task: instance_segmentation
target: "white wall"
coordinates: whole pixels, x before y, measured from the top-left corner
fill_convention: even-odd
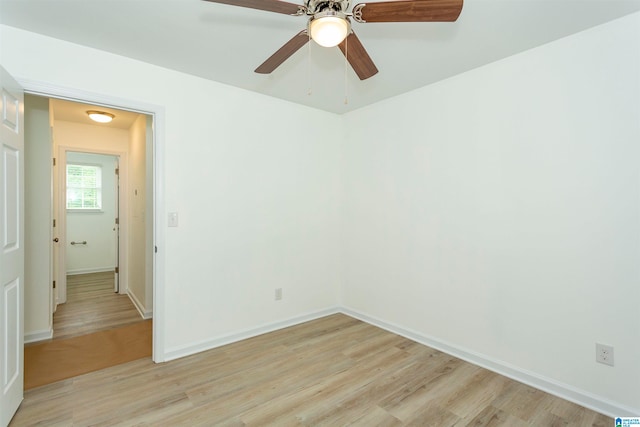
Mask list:
[[[347,115],[344,163],[344,274],[343,304],[356,312],[457,350],[539,379],[544,383],[599,400],[601,410],[611,403],[631,415],[640,413],[640,323],[638,315],[640,296],[640,14],[636,14]],[[615,368],[595,363],[595,342],[615,346]]]
[[[12,43],[3,43],[0,54],[5,68],[16,77],[163,106],[166,116],[162,132],[165,140],[163,205],[159,211],[179,212],[179,227],[166,229],[166,247],[160,247],[165,260],[164,268],[166,329],[163,338],[165,351],[175,355],[197,350],[231,334],[281,322],[334,307],[336,303],[340,278],[338,232],[340,175],[338,164],[341,130],[337,116],[125,58],[8,27],[1,26],[0,35]],[[274,301],[274,288],[283,288],[283,301]],[[166,218],[158,218],[158,225],[166,228]]]
[[[29,118],[25,122],[25,264],[25,318],[24,333],[26,342],[50,338],[52,333],[51,314],[51,294],[52,286],[50,273],[51,223],[52,160],[49,118],[49,99],[33,96],[25,95],[25,115]]]
[[[127,152],[129,144],[129,134],[128,130],[111,127],[71,122],[55,119],[54,123],[55,139],[56,147],[62,146],[83,151],[108,150],[112,151]]]
[[[104,271],[113,271],[116,265],[116,234],[114,228],[117,214],[115,170],[117,166],[117,157],[113,156],[78,152],[67,152],[67,164],[72,163],[95,165],[101,166],[102,171],[102,209],[98,212],[83,212],[69,209],[66,213],[66,274],[80,274]],[[71,242],[82,242],[87,241],[87,245],[77,244],[72,246]]]
[[[147,238],[147,193],[152,191],[152,187],[147,188],[146,178],[147,178],[146,156],[147,140],[147,116],[140,115],[129,129],[129,175],[128,198],[129,220],[129,245],[128,292],[137,307],[145,318],[150,318],[152,310],[152,289],[147,289],[147,283],[152,284],[152,282],[147,280],[147,248],[151,247]]]

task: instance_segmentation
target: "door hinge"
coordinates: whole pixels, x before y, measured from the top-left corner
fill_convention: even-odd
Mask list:
[[[119,218],[115,218],[115,224],[119,224]]]
[[[57,288],[56,287],[56,282],[54,279],[53,284],[53,289]]]
[[[159,252],[158,251],[158,247],[156,245],[155,247],[155,253]]]
[[[56,219],[53,219],[53,227],[56,227]]]
[[[119,274],[119,267],[115,267],[115,273],[118,274]]]
[[[53,166],[56,166],[56,158],[53,158]]]
[[[119,175],[119,168],[116,168],[115,171],[115,175]]]

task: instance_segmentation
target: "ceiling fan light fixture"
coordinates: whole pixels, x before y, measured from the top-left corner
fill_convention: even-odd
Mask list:
[[[115,116],[114,114],[109,113],[100,111],[90,110],[86,112],[89,117],[94,121],[101,123],[108,123],[112,121]]]
[[[321,46],[326,47],[333,47],[339,45],[347,36],[350,30],[350,24],[343,13],[332,11],[326,11],[315,14],[309,23],[309,33],[314,41]]]

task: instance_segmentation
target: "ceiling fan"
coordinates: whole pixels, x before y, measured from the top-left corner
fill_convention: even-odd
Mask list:
[[[389,22],[451,22],[456,21],[462,9],[463,0],[405,0],[362,3],[355,5],[349,14],[350,0],[306,0],[303,6],[279,0],[205,0],[210,2],[226,4],[296,16],[309,16],[307,28],[303,30],[286,43],[255,70],[256,73],[269,74],[308,42],[310,38],[320,45],[326,47],[338,46],[360,79],[364,80],[376,74],[378,70],[362,44],[351,27],[351,19],[360,23]]]

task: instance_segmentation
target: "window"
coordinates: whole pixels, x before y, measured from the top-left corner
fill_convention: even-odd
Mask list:
[[[67,168],[66,172],[67,178],[67,187],[66,208],[77,210],[98,210],[102,208],[102,190],[101,186],[102,171],[101,167],[96,165],[76,164],[67,164]]]

